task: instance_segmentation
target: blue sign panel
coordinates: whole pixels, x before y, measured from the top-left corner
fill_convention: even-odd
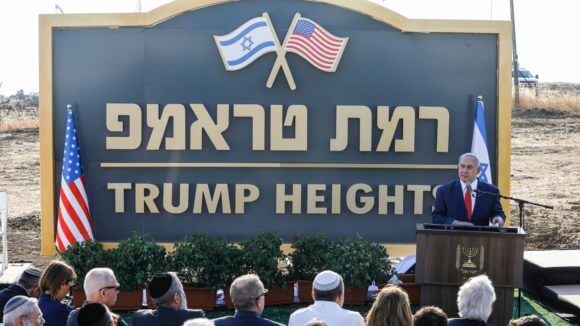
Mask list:
[[[134,231],[151,234],[156,241],[171,242],[198,231],[235,241],[273,230],[287,240],[295,233],[323,233],[332,238],[358,234],[367,239],[390,243],[414,243],[416,223],[430,222],[434,187],[456,176],[457,156],[470,150],[477,95],[483,95],[491,169],[497,177],[498,91],[498,35],[493,33],[405,32],[359,12],[328,4],[305,1],[254,0],[218,4],[183,13],[152,26],[52,28],[52,97],[55,185],[59,185],[64,139],[66,104],[73,104],[95,239],[112,243],[127,238]],[[55,197],[53,210],[55,215],[59,200]]]

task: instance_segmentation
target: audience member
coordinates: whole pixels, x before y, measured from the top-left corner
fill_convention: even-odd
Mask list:
[[[511,326],[545,326],[546,324],[542,319],[535,315],[532,315],[528,316],[524,316],[517,319],[511,319],[508,325]]]
[[[409,300],[407,293],[397,286],[391,285],[387,285],[379,292],[367,316],[367,325],[372,326],[380,326],[384,325],[395,326],[412,326],[412,315]]]
[[[74,283],[76,276],[74,269],[70,266],[63,262],[54,260],[50,263],[42,275],[39,282],[41,293],[38,304],[42,312],[47,325],[58,325],[56,326],[66,325],[67,320],[69,313],[73,310],[67,305],[60,302],[69,292]]]
[[[300,309],[291,314],[289,322],[289,326],[302,326],[311,320],[315,318],[325,321],[329,325],[337,326],[358,325],[364,325],[364,320],[361,315],[357,312],[350,311],[342,308],[344,301],[344,283],[342,277],[338,274],[332,271],[326,270],[316,275],[313,284],[312,296],[315,302],[311,305],[305,308]]]
[[[82,326],[113,326],[115,323],[112,315],[107,306],[101,303],[93,302],[84,305],[80,308],[78,313],[76,317],[77,325]]]
[[[205,318],[194,318],[196,319],[191,319],[187,321],[182,325],[184,326],[213,326],[215,325],[214,322]]]
[[[239,277],[234,280],[230,287],[230,295],[236,310],[233,316],[219,318],[214,320],[215,326],[234,326],[273,325],[283,325],[261,317],[263,311],[265,306],[265,298],[267,291],[258,276],[251,274],[247,274]]]
[[[427,306],[423,307],[416,312],[413,317],[413,326],[448,326],[448,318],[446,314],[440,308],[433,306]]]
[[[36,298],[40,295],[38,283],[40,277],[42,272],[38,269],[34,267],[29,267],[23,271],[18,280],[16,284],[12,284],[5,288],[0,291],[0,321],[3,317],[2,312],[7,302],[13,297],[20,295],[30,297],[36,297]]]
[[[3,326],[21,326],[28,325],[39,326],[44,324],[45,322],[43,315],[38,305],[38,300],[34,298],[30,298],[22,295],[18,295],[11,298],[6,304],[3,310]]]
[[[139,310],[133,314],[132,325],[136,326],[173,325],[181,325],[187,320],[206,316],[202,310],[187,309],[187,302],[184,290],[181,282],[175,273],[171,272],[156,274],[149,283],[147,289],[156,308],[153,310],[149,309]]]
[[[110,308],[116,303],[119,285],[113,271],[109,268],[93,268],[86,274],[83,286],[86,298],[86,300],[83,304],[83,306],[89,303],[101,303]],[[81,308],[77,308],[70,313],[67,323],[68,326],[74,326],[78,325],[77,320],[77,316]],[[114,320],[117,326],[127,326],[127,324],[119,315],[112,314]]]
[[[460,287],[458,294],[457,301],[460,318],[449,319],[448,325],[453,326],[478,325],[488,325],[487,321],[491,314],[496,297],[494,289],[491,281],[485,274],[470,278],[470,279]]]

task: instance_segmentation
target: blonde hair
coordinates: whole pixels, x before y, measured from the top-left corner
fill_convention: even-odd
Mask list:
[[[407,293],[397,286],[387,285],[380,292],[377,296],[367,316],[367,326],[374,326],[387,325],[392,326],[412,326],[412,315],[409,300]]]
[[[76,274],[73,268],[65,263],[57,260],[53,260],[48,266],[41,276],[39,282],[39,287],[42,292],[49,292],[52,300],[57,300],[56,295],[60,286],[68,282],[73,282],[76,278]]]

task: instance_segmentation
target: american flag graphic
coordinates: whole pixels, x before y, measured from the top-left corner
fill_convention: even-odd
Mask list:
[[[67,117],[63,161],[61,183],[61,187],[59,197],[57,230],[55,246],[60,253],[66,251],[67,247],[77,242],[94,239],[90,222],[90,214],[88,202],[85,189],[85,185],[76,133],[76,129],[73,112],[67,109]]]
[[[328,32],[323,28],[312,20],[304,18],[299,18],[296,23],[285,45],[284,49],[288,52],[292,52],[298,54],[320,70],[330,72],[334,72],[338,65],[342,53],[349,38],[343,38],[335,36]]]

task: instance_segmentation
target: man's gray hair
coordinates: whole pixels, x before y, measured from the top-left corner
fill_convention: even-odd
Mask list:
[[[464,158],[469,157],[473,158],[475,160],[476,166],[480,166],[480,161],[478,157],[475,153],[468,153],[470,152],[462,154],[459,158],[458,163],[460,165]]]
[[[113,271],[109,268],[93,268],[86,274],[83,286],[86,295],[91,295],[95,294],[104,287],[112,286],[116,285],[116,279]]]
[[[171,285],[167,291],[161,296],[157,298],[151,298],[155,306],[162,307],[171,308],[173,301],[173,297],[176,293],[180,296],[181,300],[181,308],[186,310],[187,306],[186,299],[184,292],[183,286],[181,282],[175,272],[167,272],[172,276],[172,281]]]
[[[9,311],[5,311],[3,317],[3,326],[12,326],[16,325],[16,319],[21,316],[25,316],[34,313],[35,311],[34,307],[38,305],[38,300],[34,298],[30,298],[23,296],[15,296],[7,302],[5,309],[16,301],[21,301],[21,303],[16,307]]]
[[[496,298],[495,292],[491,281],[485,274],[470,278],[470,279],[460,287],[458,294],[457,301],[459,312],[459,316],[463,318],[478,320],[487,321],[492,312],[492,304],[495,302]]]
[[[234,280],[230,287],[230,295],[237,311],[250,311],[256,304],[256,300],[265,293],[264,285],[256,274],[247,274],[239,277]]]

